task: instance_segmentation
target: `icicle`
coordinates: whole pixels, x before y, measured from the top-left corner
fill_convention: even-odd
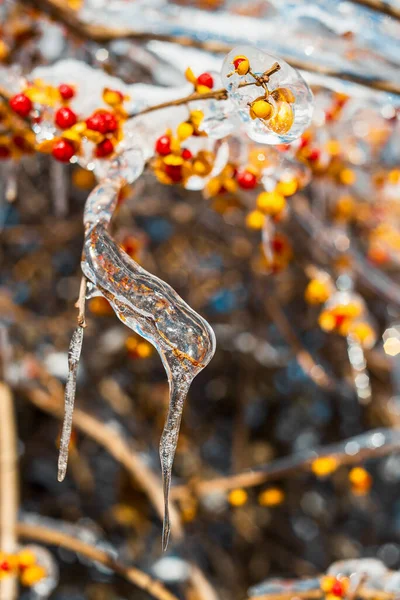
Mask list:
[[[70,439],[71,435],[73,413],[76,388],[76,383],[77,373],[82,346],[84,328],[78,325],[72,336],[68,356],[68,365],[69,369],[65,392],[65,411],[62,431],[60,443],[58,466],[58,479],[60,482],[64,480],[66,474]]]
[[[160,445],[160,456],[162,468],[165,509],[162,547],[166,550],[170,531],[168,507],[173,460],[175,454],[184,402],[193,378],[210,362],[215,350],[215,335],[209,324],[186,304],[169,285],[146,271],[133,260],[114,242],[107,229],[117,202],[117,197],[121,184],[121,178],[109,179],[102,182],[90,195],[86,203],[84,219],[86,231],[82,263],[82,269],[85,275],[107,299],[122,322],[154,345],[161,357],[168,376],[170,390],[169,409]]]

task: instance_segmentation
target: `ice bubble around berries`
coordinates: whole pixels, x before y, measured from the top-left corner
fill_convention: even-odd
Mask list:
[[[293,68],[283,60],[250,46],[237,46],[226,57],[223,64],[221,76],[223,84],[236,107],[240,118],[245,125],[246,133],[252,140],[266,144],[283,144],[290,143],[297,139],[310,126],[313,110],[313,96],[311,90],[298,71]],[[271,73],[265,84],[268,91],[253,76],[260,78],[278,63],[279,69]]]

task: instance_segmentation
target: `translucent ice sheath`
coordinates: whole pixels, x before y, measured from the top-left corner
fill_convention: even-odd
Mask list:
[[[193,378],[209,363],[215,351],[215,335],[209,324],[185,303],[169,285],[142,268],[117,245],[107,230],[117,203],[117,196],[123,182],[120,177],[106,179],[94,189],[87,199],[84,216],[85,238],[81,267],[85,275],[110,303],[119,319],[130,328],[153,344],[160,355],[167,373],[170,391],[168,412],[160,444],[160,455],[162,470],[165,505],[163,532],[163,550],[167,547],[170,529],[168,505],[172,466],[177,444],[184,401]]]

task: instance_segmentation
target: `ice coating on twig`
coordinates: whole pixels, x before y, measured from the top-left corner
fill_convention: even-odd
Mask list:
[[[73,413],[76,390],[76,383],[77,373],[83,340],[83,334],[84,330],[82,326],[78,326],[74,332],[71,339],[68,356],[68,376],[65,391],[65,411],[62,431],[60,443],[58,466],[58,479],[60,482],[64,480],[67,468],[69,446],[71,434]]]
[[[108,300],[121,321],[134,331],[152,343],[159,353],[167,373],[170,391],[169,408],[160,444],[160,456],[162,469],[165,507],[163,534],[163,550],[167,547],[170,530],[168,503],[173,461],[176,449],[184,401],[193,379],[210,361],[215,351],[215,337],[210,325],[184,302],[171,286],[146,271],[127,255],[114,241],[107,229],[117,202],[121,180],[108,178],[96,187],[87,200],[84,218],[86,231],[82,261],[82,269],[85,275]]]

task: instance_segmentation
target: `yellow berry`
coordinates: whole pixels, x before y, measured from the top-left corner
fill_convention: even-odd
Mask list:
[[[184,163],[184,159],[180,156],[175,155],[173,154],[169,154],[163,158],[163,162],[167,165],[172,166],[179,166],[183,164]]]
[[[27,549],[26,550],[22,550],[17,554],[19,567],[22,568],[34,565],[36,562],[36,556],[31,550]]]
[[[294,118],[294,113],[290,103],[283,101],[277,102],[277,110],[274,116],[269,120],[268,125],[275,133],[282,134],[288,133],[293,124]]]
[[[326,141],[325,147],[326,151],[332,156],[336,156],[340,154],[341,147],[339,142],[340,141],[333,139]]]
[[[276,191],[277,191],[285,196],[290,196],[296,193],[296,192],[298,188],[298,181],[294,178],[293,178],[285,180],[279,181],[276,187]]]
[[[77,187],[85,190],[92,189],[96,183],[96,179],[92,171],[87,170],[82,168],[78,168],[73,171],[72,178],[73,184]]]
[[[247,492],[243,489],[235,489],[230,492],[228,498],[229,503],[233,506],[237,507],[242,506],[247,502],[248,496]]]
[[[190,111],[190,121],[194,126],[195,127],[199,127],[204,117],[204,113],[200,110],[192,110],[194,111]]]
[[[355,337],[359,341],[362,346],[367,347],[371,347],[374,343],[376,338],[375,333],[372,327],[368,323],[364,322],[360,322],[350,326],[349,333]]]
[[[338,466],[338,462],[336,458],[332,456],[327,456],[325,457],[320,457],[314,460],[311,465],[312,472],[318,477],[325,477],[331,474],[336,470]]]
[[[250,110],[250,114],[253,119],[256,118],[267,119],[271,116],[272,112],[272,107],[270,103],[265,99],[259,99],[251,103]]]
[[[263,225],[264,225],[265,215],[261,212],[257,210],[253,211],[247,215],[246,220],[246,224],[250,229],[254,229],[257,230],[262,229]]]
[[[205,162],[201,160],[195,160],[192,165],[193,173],[200,176],[205,176],[209,171],[209,165]]]
[[[138,344],[139,340],[138,337],[134,336],[129,336],[125,341],[125,347],[128,352],[132,352],[136,351]]]
[[[335,217],[339,219],[346,220],[350,219],[354,213],[355,205],[354,198],[350,195],[344,195],[339,197],[335,209]]]
[[[321,578],[320,586],[322,591],[326,593],[330,592],[336,580],[335,577],[331,576],[325,576]]]
[[[321,328],[325,331],[329,332],[334,330],[336,321],[334,316],[331,311],[327,310],[321,313],[319,317],[318,322]]]
[[[23,570],[20,576],[21,584],[25,586],[30,587],[37,583],[45,577],[46,577],[46,573],[45,569],[41,566],[37,565],[33,565],[28,567]]]
[[[111,106],[116,106],[120,105],[124,101],[124,97],[122,93],[117,90],[113,90],[109,88],[105,88],[103,92],[103,99],[105,103]]]
[[[177,134],[180,140],[185,140],[193,134],[194,130],[193,125],[187,122],[183,122],[178,125],[177,130]]]
[[[349,473],[349,480],[352,484],[357,485],[358,485],[362,484],[366,482],[366,480],[370,480],[370,476],[369,474],[364,468],[360,467],[353,467]]]
[[[220,191],[221,187],[221,183],[219,178],[218,177],[214,177],[209,180],[206,186],[206,190],[208,197],[213,197],[217,195]]]
[[[330,288],[328,283],[329,282],[317,279],[314,279],[309,282],[305,291],[305,298],[306,302],[312,305],[318,304],[322,304],[326,302],[330,295]]]
[[[235,71],[241,76],[245,75],[249,72],[250,68],[250,64],[248,58],[244,55],[239,55],[234,58],[232,62],[235,68]]]
[[[351,185],[355,183],[356,179],[356,175],[352,169],[347,168],[340,170],[339,176],[340,182],[345,185]]]
[[[394,185],[400,183],[400,169],[394,169],[390,171],[388,175],[388,180],[390,184]]]
[[[272,92],[272,95],[276,101],[285,101],[289,103],[294,103],[295,101],[295,97],[293,93],[290,89],[286,88],[278,88]]]
[[[139,357],[142,358],[148,358],[152,353],[152,347],[150,343],[143,341],[137,345],[136,351]]]
[[[88,304],[90,312],[96,315],[101,316],[111,315],[114,311],[108,301],[104,298],[99,296],[100,297],[95,297],[90,300]]]
[[[279,505],[283,502],[285,497],[284,493],[281,489],[277,488],[270,488],[261,492],[258,497],[259,504],[263,506],[275,506]]]
[[[284,196],[280,193],[273,191],[275,192],[264,192],[260,193],[257,199],[257,208],[261,211],[268,215],[273,216],[277,215],[283,211],[286,205],[286,201]]]

